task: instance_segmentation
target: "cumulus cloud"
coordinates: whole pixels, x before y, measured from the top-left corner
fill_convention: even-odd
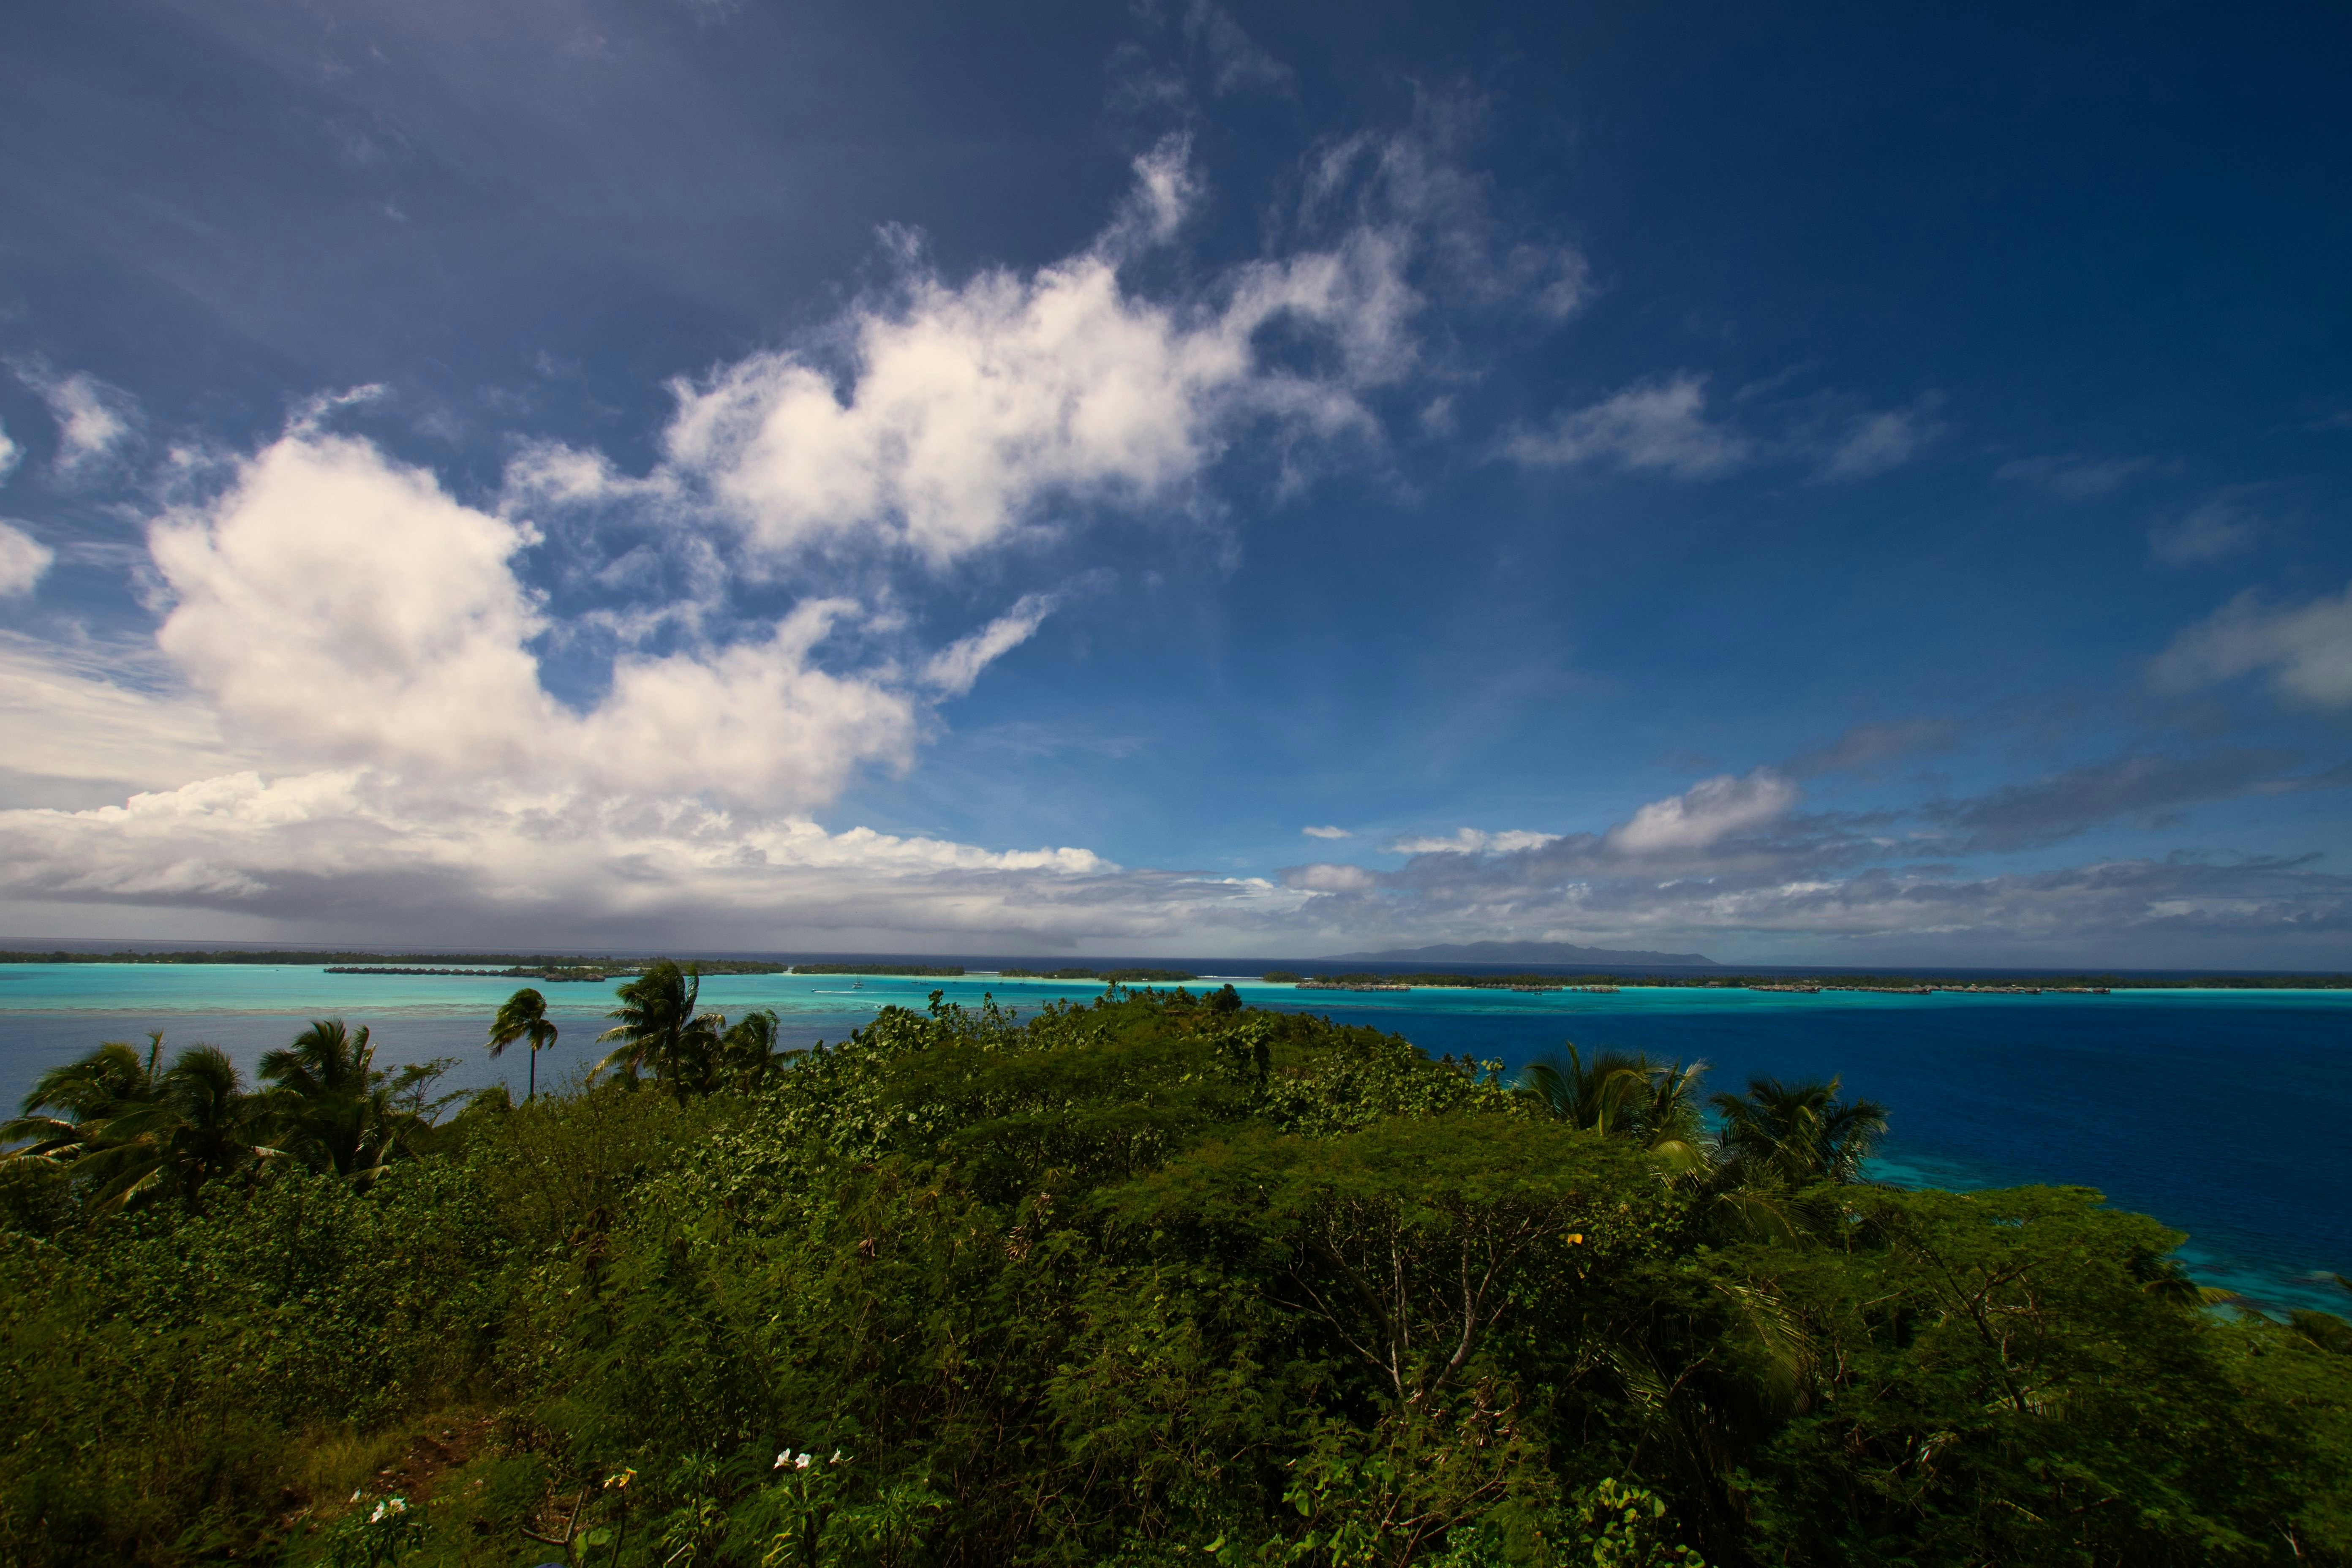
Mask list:
[[[55,559],[54,552],[20,528],[0,521],[0,597],[19,597],[30,595]]]
[[[165,517],[150,532],[153,561],[175,599],[156,640],[239,739],[289,762],[376,765],[415,779],[476,780],[638,795],[708,794],[775,811],[804,811],[829,802],[861,763],[902,766],[912,758],[919,700],[887,668],[835,675],[814,657],[835,625],[861,613],[848,599],[807,599],[761,636],[719,647],[617,659],[605,697],[583,713],[561,705],[543,689],[530,643],[546,626],[541,609],[514,574],[509,560],[535,538],[526,526],[454,500],[429,472],[396,464],[365,441],[297,428],[242,465],[235,483],[210,505]],[[965,690],[989,659],[1032,632],[1047,605],[1034,597],[977,637],[942,651],[927,672],[933,687],[949,693]]]
[[[21,449],[8,436],[4,426],[0,426],[0,480],[4,480],[14,470],[21,457]]]
[[[58,375],[42,361],[31,360],[15,366],[18,378],[44,399],[58,426],[59,442],[54,467],[59,474],[71,476],[107,458],[135,429],[139,417],[136,401],[129,394],[86,373]]]
[[[1744,776],[1724,774],[1702,781],[1681,794],[1644,805],[1628,820],[1608,831],[1602,845],[1621,854],[1640,855],[1703,848],[1736,834],[1765,826],[1785,815],[1797,802],[1800,793],[1795,784],[1770,769],[1758,769]]]
[[[1321,438],[1374,428],[1359,394],[1401,377],[1415,361],[1410,324],[1423,304],[1407,275],[1419,241],[1403,226],[1359,222],[1321,244],[1231,269],[1205,297],[1171,304],[1134,292],[1119,269],[1139,247],[1166,241],[1197,197],[1198,185],[1178,140],[1137,160],[1137,188],[1117,221],[1087,250],[1027,274],[995,268],[953,283],[925,268],[916,254],[893,293],[863,300],[839,326],[840,364],[800,350],[770,350],[674,386],[678,408],[665,436],[663,468],[642,484],[706,500],[774,553],[879,542],[942,567],[1037,524],[1055,509],[1178,507],[1241,426],[1264,421]],[[594,457],[541,451],[518,475],[540,493],[585,500],[607,494],[617,479]],[[1276,361],[1260,337],[1278,327],[1291,351]]]
[[[1352,837],[1350,830],[1334,826],[1310,826],[1302,827],[1301,831],[1304,836],[1319,839],[1330,840],[1347,838]]]
[[[2256,673],[2267,674],[2273,688],[2291,700],[2322,708],[2352,707],[2352,584],[2343,593],[2296,605],[2269,606],[2252,589],[2239,595],[2209,618],[2184,630],[2152,665],[2151,678],[2160,689],[2183,691]]]
[[[1559,416],[1548,429],[1517,431],[1503,442],[1504,454],[1530,468],[1608,463],[1631,470],[1658,472],[1683,479],[1709,478],[1738,467],[1752,454],[1752,442],[1733,429],[1706,418],[1705,376],[1687,373],[1627,388],[1597,404]]]
[[[1289,485],[1341,443],[1381,444],[1373,396],[1426,368],[1420,323],[1431,298],[1559,316],[1580,301],[1590,277],[1574,248],[1507,232],[1436,127],[1321,146],[1265,255],[1225,268],[1144,266],[1154,248],[1179,244],[1204,188],[1181,136],[1137,159],[1132,190],[1092,244],[1052,265],[944,278],[906,230],[885,236],[897,272],[808,337],[681,380],[654,467],[633,474],[596,449],[520,443],[494,501],[464,496],[365,440],[329,432],[330,398],[244,458],[181,466],[173,483],[199,493],[152,520],[146,549],[161,616],[152,658],[25,648],[0,663],[0,705],[54,715],[100,742],[87,761],[28,752],[12,775],[76,785],[9,816],[0,843],[16,898],[173,902],[304,920],[359,884],[386,908],[538,910],[584,921],[655,907],[745,910],[805,896],[886,929],[1147,936],[1184,913],[1192,930],[1295,912],[1309,895],[1255,879],[1119,869],[1081,849],[992,851],[929,837],[827,832],[814,820],[861,770],[906,768],[939,705],[969,691],[991,663],[1037,633],[1058,595],[1029,592],[980,629],[937,647],[918,647],[898,571],[934,572],[1100,512],[1182,514],[1202,503],[1204,479],[1246,433],[1271,434]],[[17,364],[60,419],[59,471],[103,459],[138,434],[137,405],[94,378]],[[1229,16],[1202,5],[1192,19],[1230,85],[1272,82]],[[801,595],[761,624],[735,619],[732,584]],[[65,806],[107,781],[136,792],[101,809]],[[541,659],[567,658],[560,700]],[[562,570],[521,569],[543,550]]]

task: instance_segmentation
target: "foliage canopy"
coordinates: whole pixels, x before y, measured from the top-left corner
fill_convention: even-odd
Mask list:
[[[201,1061],[111,1047],[42,1081],[0,1181],[0,1348],[16,1400],[0,1450],[0,1557],[32,1563],[204,1562],[707,1564],[2177,1564],[2352,1563],[2352,1331],[2325,1313],[2281,1325],[2211,1308],[2169,1258],[2180,1237],[2076,1188],[1901,1193],[1853,1179],[1885,1113],[1828,1085],[1754,1085],[1703,1131],[1694,1068],[1573,1054],[1514,1086],[1492,1065],[1433,1061],[1399,1037],[1183,994],[1114,993],[1087,1006],[887,1009],[849,1040],[778,1063],[774,1022],[699,1023],[690,975],[654,966],[625,988],[613,1066],[598,1083],[351,1143],[331,1120],[289,1153],[302,1071],[341,1107],[373,1094],[355,1033],[307,1035],[265,1092],[216,1099],[228,1122],[162,1081]],[[126,1204],[104,1152],[216,1123],[236,1131],[187,1203]]]

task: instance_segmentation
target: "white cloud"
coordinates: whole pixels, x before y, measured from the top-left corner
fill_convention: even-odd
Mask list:
[[[1800,796],[1795,784],[1770,769],[1758,769],[1744,776],[1726,774],[1702,781],[1684,793],[1643,805],[1629,820],[1612,828],[1603,837],[1603,846],[1621,854],[1637,855],[1704,848],[1727,837],[1770,823],[1786,814]]]
[[[1350,830],[1334,826],[1309,826],[1300,829],[1304,836],[1319,839],[1330,840],[1347,838],[1352,837]]]
[[[15,525],[0,521],[0,597],[18,597],[30,595],[55,559],[54,552]]]
[[[960,696],[969,692],[981,672],[1003,654],[1028,640],[1058,603],[1054,595],[1034,594],[1024,596],[1013,608],[978,632],[953,643],[932,657],[925,665],[924,679],[929,684],[947,695]]]
[[[2267,673],[2275,688],[2291,700],[2325,708],[2352,707],[2352,584],[2341,594],[2294,606],[2268,607],[2252,589],[2239,595],[2209,618],[2183,631],[2154,663],[2151,674],[2158,687],[2178,692],[2258,672]]]
[[[0,731],[9,737],[4,765],[14,773],[39,779],[110,783],[131,788],[167,787],[196,773],[215,773],[249,765],[249,760],[226,743],[212,707],[189,697],[150,649],[62,647],[11,634],[0,637]]]
[[[529,527],[454,500],[430,472],[397,464],[367,441],[323,433],[308,418],[237,466],[219,495],[166,514],[149,531],[152,561],[173,599],[150,655],[0,640],[0,716],[22,740],[7,761],[16,778],[118,781],[138,791],[119,805],[0,811],[0,897],[17,903],[169,905],[244,911],[287,921],[366,917],[437,935],[451,919],[578,931],[643,918],[729,941],[711,922],[758,916],[768,931],[835,921],[877,932],[1034,932],[1057,945],[1086,933],[1149,935],[1171,910],[1200,906],[1210,921],[1297,905],[1299,896],[1267,885],[1129,873],[1079,847],[993,850],[929,837],[827,831],[811,819],[862,765],[904,766],[932,703],[967,690],[991,660],[1032,634],[1055,601],[1033,594],[980,631],[933,653],[838,673],[820,667],[817,651],[841,622],[890,626],[843,597],[809,598],[758,636],[615,660],[605,695],[579,710],[548,695],[530,648],[547,613],[514,575],[513,556],[534,542]]]
[[[428,472],[394,464],[365,441],[296,429],[243,465],[233,487],[207,507],[170,516],[152,530],[151,550],[174,600],[157,641],[240,741],[295,765],[370,765],[425,781],[495,779],[509,785],[632,795],[697,795],[740,802],[765,812],[809,811],[831,801],[860,764],[902,767],[911,761],[924,698],[887,665],[842,675],[820,667],[815,653],[836,626],[865,613],[846,598],[806,599],[761,637],[615,661],[607,694],[583,713],[563,707],[543,689],[530,645],[546,623],[509,563],[534,540],[528,527],[455,501]],[[1032,595],[987,628],[932,656],[922,667],[924,683],[940,695],[965,692],[989,661],[1031,635],[1054,601]]]
[[[1627,469],[1656,471],[1685,479],[1702,479],[1735,468],[1750,456],[1753,444],[1737,431],[1706,418],[1705,376],[1685,373],[1625,389],[1596,405],[1559,415],[1548,430],[1517,432],[1504,442],[1504,454],[1528,467],[1559,467],[1611,461]]]
[[[1171,236],[1198,193],[1180,142],[1166,142],[1137,162],[1137,192],[1106,236],[1084,252],[1026,275],[994,269],[956,285],[917,267],[894,297],[862,301],[839,326],[848,362],[837,372],[794,350],[760,353],[695,382],[680,381],[656,485],[703,497],[772,552],[877,542],[943,566],[1043,521],[1055,508],[1177,506],[1241,423],[1267,419],[1321,437],[1372,427],[1355,393],[1402,375],[1414,359],[1408,324],[1422,301],[1404,276],[1413,241],[1400,230],[1357,226],[1323,247],[1246,265],[1226,275],[1210,302],[1170,306],[1130,292],[1118,269],[1134,250]],[[613,478],[593,458],[539,453],[523,474],[541,493],[603,495]],[[1256,335],[1280,322],[1322,353],[1320,369],[1278,368],[1261,358]]]
[[[1489,853],[1507,854],[1541,847],[1556,841],[1559,836],[1526,830],[1489,832],[1465,827],[1447,837],[1402,837],[1391,839],[1381,847],[1386,853],[1413,854],[1447,853],[1472,855]]]
[[[59,426],[59,446],[54,465],[60,473],[69,475],[107,458],[134,429],[138,417],[137,404],[129,394],[83,372],[58,377],[38,360],[16,365],[17,377],[42,397]]]
[[[1381,440],[1366,395],[1420,371],[1425,293],[1547,314],[1571,309],[1590,285],[1580,254],[1505,234],[1484,186],[1419,131],[1325,149],[1268,254],[1155,294],[1129,276],[1152,247],[1178,242],[1202,191],[1181,137],[1137,160],[1134,189],[1094,243],[1054,265],[949,280],[924,265],[914,236],[890,233],[898,279],[807,339],[683,382],[653,470],[625,474],[604,453],[542,443],[519,447],[496,505],[478,504],[365,441],[325,431],[336,398],[303,409],[280,438],[236,462],[180,462],[179,485],[225,487],[152,520],[147,547],[163,609],[154,656],[16,646],[0,662],[0,710],[57,719],[66,738],[15,758],[11,798],[39,798],[0,827],[0,873],[16,899],[179,904],[296,921],[339,910],[408,910],[437,937],[470,910],[573,925],[664,910],[678,920],[775,910],[844,931],[1032,931],[1055,943],[1226,928],[1297,911],[1307,895],[1262,881],[1121,870],[1078,847],[1008,851],[814,824],[860,769],[908,766],[934,710],[1038,629],[1058,595],[1029,593],[985,626],[940,648],[916,647],[890,555],[935,570],[1101,510],[1181,513],[1199,503],[1207,471],[1248,431],[1274,431],[1283,487],[1326,461],[1332,442]],[[100,459],[138,434],[137,405],[100,382],[17,366],[59,415],[61,469]],[[563,543],[621,542],[629,569],[572,553],[554,592],[603,597],[573,611],[525,586],[518,559],[543,546],[542,521]],[[541,653],[621,646],[601,694],[560,701],[541,678]],[[804,595],[780,620],[746,629],[728,621],[731,579]],[[1258,70],[1204,8],[1227,73]],[[75,811],[98,784],[138,791],[119,805]],[[633,585],[684,576],[690,592],[651,602]]]
[[[1911,461],[1943,433],[1943,426],[1933,417],[1934,399],[1928,399],[1911,408],[1862,415],[1832,447],[1822,468],[1822,477],[1834,479],[1857,479],[1885,472]]]
[[[0,426],[0,480],[4,480],[13,470],[21,458],[21,449],[8,436],[4,426]]]
[[[2216,561],[2248,549],[2259,542],[2271,526],[2270,519],[2249,503],[2260,487],[2232,487],[2211,494],[2180,514],[2158,521],[2149,531],[2150,553],[2159,563],[2174,566],[2195,566]]]

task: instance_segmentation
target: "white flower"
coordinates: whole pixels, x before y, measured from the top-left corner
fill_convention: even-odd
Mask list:
[[[803,1452],[798,1455],[795,1463],[795,1468],[803,1470],[809,1468],[812,1462],[812,1457],[809,1453]]]
[[[843,1462],[845,1457],[842,1450],[836,1448],[827,1463],[837,1464]]]
[[[790,1463],[793,1457],[791,1451],[788,1449],[778,1454],[772,1468],[778,1469],[784,1468]]]

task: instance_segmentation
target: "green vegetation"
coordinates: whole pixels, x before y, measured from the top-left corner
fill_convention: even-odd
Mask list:
[[[1887,1113],[1828,1084],[1751,1083],[1702,1124],[1697,1068],[1572,1047],[1506,1084],[1496,1064],[1432,1060],[1399,1037],[1182,992],[1120,994],[1018,1018],[994,1005],[887,1009],[843,1044],[781,1058],[772,1025],[700,1015],[692,973],[657,963],[623,987],[598,1075],[519,1107],[496,1091],[438,1121],[429,1068],[389,1077],[372,1067],[364,1032],[315,1024],[247,1090],[216,1051],[110,1046],[43,1077],[0,1169],[0,1360],[13,1399],[0,1443],[0,1560],[30,1564],[136,1563],[798,1564],[2051,1565],[2352,1563],[2352,1327],[2324,1312],[2279,1324],[2213,1306],[2170,1258],[2180,1237],[2078,1188],[1899,1193],[1853,1180]]]
[[[1297,984],[1302,977],[1296,972],[1278,970],[1265,972],[1260,977],[1263,982],[1272,984]]]
[[[791,973],[806,975],[858,975],[937,977],[960,977],[966,973],[962,966],[936,966],[914,964],[852,963],[804,963],[793,965]]]

